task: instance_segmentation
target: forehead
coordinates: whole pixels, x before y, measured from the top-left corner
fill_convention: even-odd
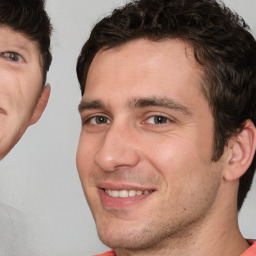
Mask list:
[[[117,96],[121,92],[127,91],[127,95],[135,97],[141,93],[143,97],[155,95],[161,96],[174,93],[176,94],[183,93],[188,93],[192,91],[201,91],[201,82],[203,73],[195,59],[192,47],[187,43],[180,40],[171,39],[158,42],[155,42],[143,39],[139,39],[128,43],[120,47],[107,50],[102,50],[98,52],[93,60],[88,73],[85,90],[84,98],[91,97],[104,96],[104,98]]]
[[[33,40],[28,37],[23,33],[19,31],[17,31],[8,26],[4,25],[0,25],[0,46],[12,46],[17,48],[18,49],[30,51],[35,51],[39,52],[39,46],[37,41]]]

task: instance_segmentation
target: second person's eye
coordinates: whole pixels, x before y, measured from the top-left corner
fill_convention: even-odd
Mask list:
[[[164,124],[170,122],[170,120],[166,117],[162,116],[158,115],[160,116],[154,115],[156,116],[152,116],[147,119],[147,123],[152,124]]]
[[[105,124],[110,123],[110,121],[107,117],[103,116],[94,116],[96,117],[92,117],[87,121],[90,122],[92,124]]]

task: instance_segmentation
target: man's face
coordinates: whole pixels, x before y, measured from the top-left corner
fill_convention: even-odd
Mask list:
[[[0,27],[0,160],[4,157],[17,142],[31,122],[31,119],[42,91],[42,63],[37,43],[27,38],[22,34],[15,31],[8,27]]]
[[[223,165],[221,161],[215,163],[211,161],[213,145],[214,121],[208,104],[201,91],[202,78],[203,76],[194,59],[191,47],[181,41],[175,40],[168,40],[161,42],[153,42],[140,39],[118,48],[99,52],[95,57],[89,69],[85,92],[80,107],[82,122],[82,128],[77,155],[77,166],[84,191],[96,223],[99,235],[103,242],[113,248],[145,249],[158,243],[163,243],[171,236],[182,236],[189,233],[189,229],[195,223],[199,223],[207,216],[215,202],[216,196],[221,183]]]

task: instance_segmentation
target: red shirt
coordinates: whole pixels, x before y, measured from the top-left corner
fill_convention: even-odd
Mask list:
[[[115,255],[114,251],[110,251],[102,254],[94,255],[95,256],[115,256]]]
[[[248,242],[252,245],[240,256],[256,256],[256,239],[255,241],[253,240],[248,240]]]
[[[256,256],[256,239],[255,241],[253,240],[248,240],[248,242],[249,242],[251,246],[242,254],[239,256]],[[109,251],[111,252],[102,253],[104,254],[94,255],[97,256],[115,256],[115,255],[114,251]]]

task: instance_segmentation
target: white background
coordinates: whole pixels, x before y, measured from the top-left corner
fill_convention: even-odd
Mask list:
[[[39,123],[30,128],[19,143],[12,151],[0,164],[0,201],[21,210],[29,218],[29,244],[34,256],[85,256],[104,251],[108,249],[98,240],[93,220],[83,195],[76,169],[75,158],[80,130],[80,120],[77,107],[81,98],[80,91],[75,72],[76,60],[82,46],[89,34],[91,28],[100,18],[125,1],[119,0],[74,0],[70,1],[54,0],[47,0],[47,9],[54,27],[52,42],[53,62],[47,80],[52,86],[51,97],[47,108]],[[256,238],[256,206],[255,202],[256,190],[256,181],[239,216],[241,229],[245,237]],[[227,5],[244,17],[256,35],[256,20],[255,16],[256,0],[225,0]]]

